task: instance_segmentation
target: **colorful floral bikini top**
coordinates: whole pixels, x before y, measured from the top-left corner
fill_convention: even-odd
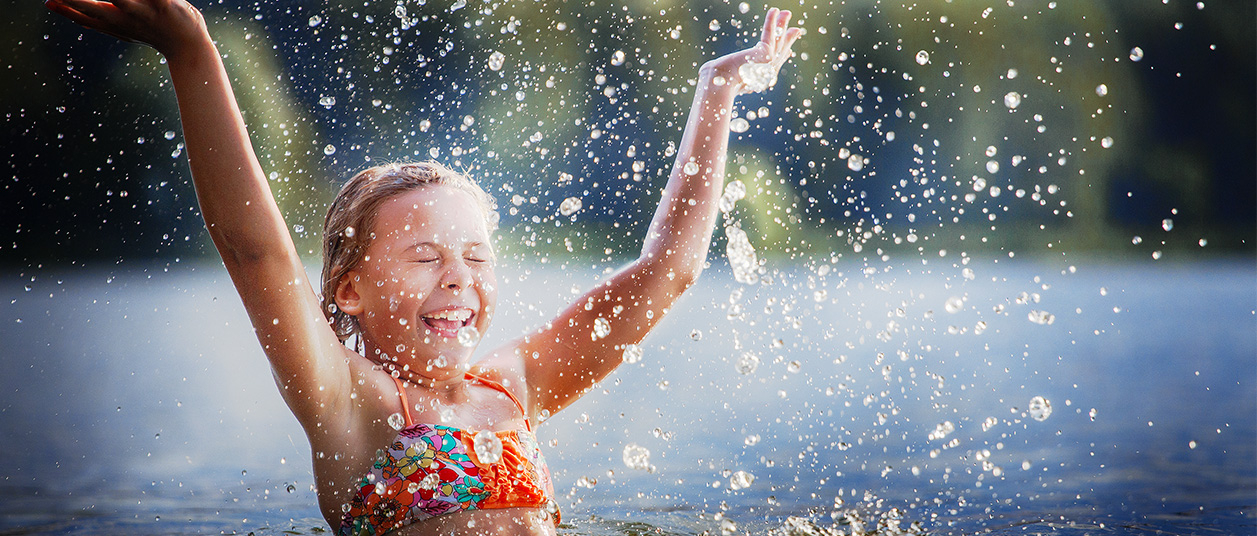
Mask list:
[[[482,509],[521,507],[543,508],[558,525],[559,515],[549,471],[523,407],[513,395],[497,382],[467,374],[467,379],[480,383],[507,395],[525,416],[526,431],[475,431],[445,426],[413,422],[403,384],[395,378],[404,411],[405,425],[389,446],[378,451],[370,472],[360,481],[357,492],[345,508],[339,534],[347,536],[377,536],[413,523],[449,513]]]

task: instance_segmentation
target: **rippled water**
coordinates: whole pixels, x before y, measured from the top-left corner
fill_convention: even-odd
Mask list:
[[[738,284],[725,268],[711,270],[641,347],[641,361],[621,367],[604,385],[539,428],[562,500],[567,534],[718,534],[732,522],[738,532],[812,534],[853,531],[852,519],[888,534],[891,525],[939,534],[1252,534],[1257,491],[1257,272],[1251,262],[1102,264],[977,261],[967,271],[936,264],[798,266],[767,273],[756,287]],[[319,533],[327,529],[315,507],[305,438],[278,396],[234,291],[218,265],[176,265],[123,270],[46,272],[0,277],[4,373],[0,382],[0,534],[106,534]],[[504,303],[486,342],[502,341],[558,310],[575,280],[591,285],[598,273],[573,277],[570,269],[503,269]],[[653,472],[627,467],[623,458],[629,443],[647,449]],[[759,364],[745,375],[736,366],[749,353]],[[1033,321],[1037,312],[1053,315],[1050,323]]]

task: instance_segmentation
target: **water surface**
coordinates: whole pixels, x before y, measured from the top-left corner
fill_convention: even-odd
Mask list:
[[[736,283],[724,268],[713,268],[645,342],[642,362],[624,366],[589,396],[540,426],[570,534],[716,533],[731,520],[739,533],[851,531],[854,518],[868,530],[912,527],[939,534],[1253,534],[1257,491],[1257,274],[1251,262],[1117,264],[978,261],[963,267],[943,260],[872,266],[841,261],[769,270],[767,283],[753,288]],[[307,441],[279,397],[238,300],[221,266],[174,264],[99,271],[44,271],[3,277],[3,364],[0,381],[0,534],[98,534],[317,533],[325,528],[314,503]],[[500,341],[542,321],[598,277],[598,269],[539,266],[503,268],[503,304],[487,342]],[[622,453],[630,443],[650,450],[650,471],[626,467]],[[1035,396],[1048,400],[1052,412],[1040,422],[1028,410]],[[756,370],[743,374],[736,366],[747,352],[759,358]],[[737,470],[754,476],[747,487],[730,485]]]

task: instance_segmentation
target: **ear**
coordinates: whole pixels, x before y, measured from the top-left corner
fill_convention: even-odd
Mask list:
[[[334,297],[338,309],[351,316],[356,316],[362,313],[363,307],[361,300],[361,295],[356,288],[360,283],[360,279],[359,274],[355,271],[351,271],[342,276],[337,284]]]

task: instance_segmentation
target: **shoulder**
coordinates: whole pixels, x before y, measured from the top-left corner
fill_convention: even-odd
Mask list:
[[[469,374],[499,383],[517,396],[527,393],[524,362],[527,358],[524,351],[517,341],[513,341],[492,350],[482,358],[471,365],[468,371]]]

